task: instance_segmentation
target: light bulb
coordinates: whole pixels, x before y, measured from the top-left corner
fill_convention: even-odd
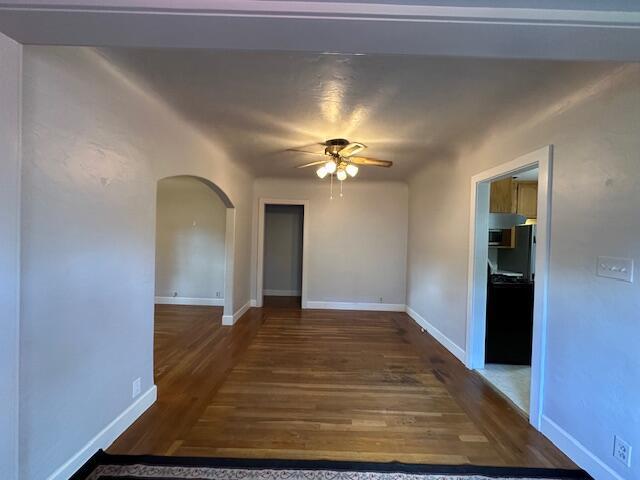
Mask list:
[[[352,177],[354,177],[356,176],[358,172],[358,168],[357,166],[353,164],[349,164],[346,168],[346,172]]]
[[[343,181],[347,178],[347,174],[344,169],[339,169],[337,173],[337,178],[339,181]]]
[[[335,172],[337,168],[337,165],[335,161],[336,160],[330,159],[332,160],[327,161],[325,165],[326,172],[330,174],[336,173]]]
[[[319,178],[322,179],[328,174],[327,170],[325,166],[320,166],[322,167],[318,168],[316,172]]]

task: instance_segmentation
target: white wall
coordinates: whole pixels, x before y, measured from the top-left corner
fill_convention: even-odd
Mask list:
[[[307,301],[405,304],[407,211],[407,185],[401,182],[364,182],[357,179],[345,182],[345,198],[329,200],[329,182],[317,179],[297,180],[261,178],[254,181],[254,231],[257,232],[257,213],[259,198],[309,200],[309,209],[305,216],[309,231],[307,278]],[[257,235],[254,235],[253,259],[257,258]],[[255,269],[252,278],[255,299]]]
[[[528,108],[508,119],[477,145],[453,159],[433,159],[410,183],[408,304],[460,347],[465,347],[470,179],[472,175],[548,144],[555,145],[553,177],[550,278],[549,282],[547,367],[544,391],[544,432],[597,478],[640,478],[640,462],[636,451],[631,470],[612,458],[614,433],[619,435],[638,449],[640,445],[640,358],[636,350],[640,333],[640,278],[632,284],[595,277],[596,256],[605,255],[635,258],[637,268],[640,260],[640,68],[637,64],[624,67],[612,64],[604,77],[593,78],[561,98],[530,103]],[[593,457],[581,450],[578,441]]]
[[[300,295],[302,284],[302,251],[304,210],[302,206],[290,205],[267,205],[266,210],[264,228],[264,276],[263,287],[265,295]]]
[[[19,44],[0,33],[0,285],[0,361],[0,433],[0,471],[5,479],[12,480],[17,479],[18,439],[18,364],[19,306],[19,272],[20,142],[21,69],[22,52]]]
[[[173,297],[175,292],[179,298],[214,299],[222,300],[224,293],[226,207],[218,195],[205,183],[190,177],[175,177],[161,180],[158,184],[156,226],[156,272],[155,293],[156,297]]]
[[[131,404],[132,380],[141,376],[143,393],[153,386],[152,357],[155,247],[155,186],[160,178],[184,174],[197,175],[213,182],[227,193],[237,210],[234,291],[235,309],[249,301],[251,209],[251,177],[227,158],[225,152],[189,126],[167,106],[105,62],[101,56],[91,49],[55,47],[24,47],[24,66],[22,224],[22,295],[20,391],[21,478],[42,479],[53,473]]]

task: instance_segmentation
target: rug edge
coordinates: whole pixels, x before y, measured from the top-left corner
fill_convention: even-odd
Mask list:
[[[593,478],[582,469],[568,469],[532,467],[487,466],[468,464],[453,465],[439,464],[420,464],[395,462],[373,462],[326,460],[253,459],[247,458],[205,457],[194,457],[111,454],[99,449],[69,480],[84,480],[98,465],[128,465],[137,464],[150,465],[225,468],[288,470],[320,470],[374,472],[390,472],[423,474],[468,475],[482,475],[497,478],[504,477],[519,478],[517,477],[536,478],[572,479],[587,480]]]

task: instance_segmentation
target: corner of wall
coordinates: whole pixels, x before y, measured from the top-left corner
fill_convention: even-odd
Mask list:
[[[106,449],[156,401],[157,397],[157,387],[154,385],[143,394],[97,434],[90,441],[68,460],[49,476],[47,480],[65,480],[69,478],[100,449]]]
[[[406,310],[407,314],[422,328],[428,332],[433,337],[443,346],[464,364],[466,365],[466,351],[460,347],[412,308],[407,305]]]
[[[0,308],[3,312],[0,324],[0,388],[3,392],[0,408],[0,463],[4,479],[15,480],[19,475],[19,425],[20,301],[21,292],[20,288],[21,252],[20,234],[21,224],[22,102],[22,75],[23,47],[12,39],[0,33],[0,103],[3,107],[0,111],[0,157],[3,161],[0,165],[0,202],[4,211],[0,219],[0,276],[3,280],[3,287],[0,293]]]

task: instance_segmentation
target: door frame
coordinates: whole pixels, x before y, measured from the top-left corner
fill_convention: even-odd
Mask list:
[[[300,199],[284,199],[260,198],[258,208],[258,235],[256,281],[256,307],[263,307],[264,242],[265,226],[265,210],[267,205],[298,205],[303,207],[303,223],[302,268],[301,303],[301,308],[307,308],[307,274],[309,238],[309,201]]]
[[[539,167],[538,182],[535,276],[530,404],[529,421],[536,429],[540,430],[543,405],[544,376],[547,326],[547,307],[550,243],[553,146],[549,145],[473,176],[471,182],[469,245],[466,360],[466,366],[471,369],[484,368],[486,324],[488,243],[486,236],[488,229],[490,185],[491,181],[535,167]]]

